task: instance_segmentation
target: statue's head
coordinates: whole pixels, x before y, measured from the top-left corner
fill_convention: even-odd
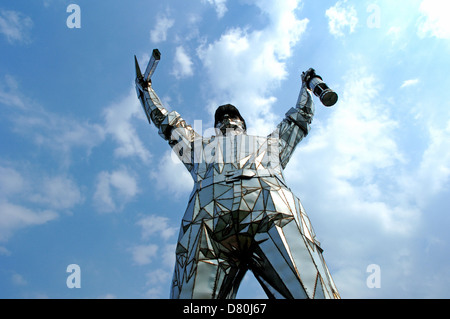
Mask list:
[[[236,107],[230,104],[226,104],[218,107],[215,113],[215,121],[214,126],[218,129],[225,135],[226,133],[231,131],[235,133],[244,133],[246,130],[246,125],[245,121],[241,115]]]

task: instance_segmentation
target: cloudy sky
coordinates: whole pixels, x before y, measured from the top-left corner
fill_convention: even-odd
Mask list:
[[[171,154],[168,145],[158,136],[156,128],[148,124],[134,90],[134,54],[144,68],[154,47],[163,55],[152,84],[168,109],[178,111],[189,124],[195,124],[206,135],[213,122],[213,113],[218,104],[233,103],[241,110],[251,134],[268,135],[296,102],[300,86],[300,73],[312,66],[339,95],[339,103],[328,109],[316,99],[316,113],[311,132],[298,147],[285,172],[288,184],[302,201],[320,241],[328,265],[343,298],[450,298],[450,224],[450,104],[448,100],[450,37],[449,2],[444,0],[363,0],[285,0],[107,1],[19,0],[0,3],[0,298],[168,298],[178,229],[193,183],[182,165]],[[238,294],[238,298],[258,298],[266,296],[249,272]],[[80,266],[77,279],[80,288],[68,288],[73,264]]]

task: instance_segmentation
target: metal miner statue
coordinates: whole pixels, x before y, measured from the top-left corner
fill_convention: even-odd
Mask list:
[[[247,271],[251,270],[269,298],[340,298],[339,294],[322,255],[320,244],[317,240],[309,219],[299,199],[294,195],[286,184],[283,172],[298,143],[308,134],[314,113],[311,91],[332,106],[338,98],[312,69],[302,74],[302,85],[296,106],[288,110],[283,120],[269,136],[260,137],[247,135],[245,121],[236,107],[229,104],[218,107],[215,113],[215,136],[203,137],[184,121],[177,112],[166,110],[154,90],[150,79],[160,58],[159,52],[156,48],[143,76],[136,59],[136,85],[137,93],[148,118],[159,129],[159,135],[166,140],[191,174],[195,183],[181,224],[176,251],[176,261],[171,290],[171,298],[203,299],[226,298],[235,298],[240,284]]]

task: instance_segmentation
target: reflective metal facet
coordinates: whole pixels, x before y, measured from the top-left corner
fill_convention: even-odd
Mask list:
[[[246,271],[251,270],[269,297],[274,298],[339,298],[339,294],[323,258],[322,250],[302,204],[286,185],[283,172],[297,144],[308,134],[314,113],[314,107],[310,90],[303,83],[296,106],[288,111],[284,119],[268,137],[249,136],[241,130],[223,132],[218,129],[216,136],[203,137],[186,124],[177,112],[168,112],[162,105],[150,82],[146,82],[138,77],[136,81],[138,96],[150,122],[157,126],[160,134],[169,144],[191,174],[194,184],[181,225],[176,250],[176,259],[170,298],[234,298]]]

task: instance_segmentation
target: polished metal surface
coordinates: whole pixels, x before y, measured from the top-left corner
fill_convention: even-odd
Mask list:
[[[138,96],[149,120],[158,128],[160,136],[166,140],[191,174],[194,184],[181,224],[176,251],[176,261],[172,283],[171,298],[234,298],[246,271],[251,270],[270,298],[339,298],[339,294],[322,255],[322,249],[300,200],[293,194],[286,184],[283,172],[297,144],[308,134],[314,113],[314,106],[311,93],[303,81],[297,104],[287,112],[285,117],[271,135],[262,137],[247,135],[238,119],[230,120],[226,118],[216,126],[216,136],[204,137],[194,131],[176,111],[169,112],[164,108],[151,83],[137,76],[136,85]]]
[[[305,72],[303,72],[302,76],[307,87],[319,98],[323,105],[328,107],[332,106],[337,103],[338,97],[337,93],[330,89],[326,83],[323,80],[321,76],[316,74],[314,69],[311,68]]]

